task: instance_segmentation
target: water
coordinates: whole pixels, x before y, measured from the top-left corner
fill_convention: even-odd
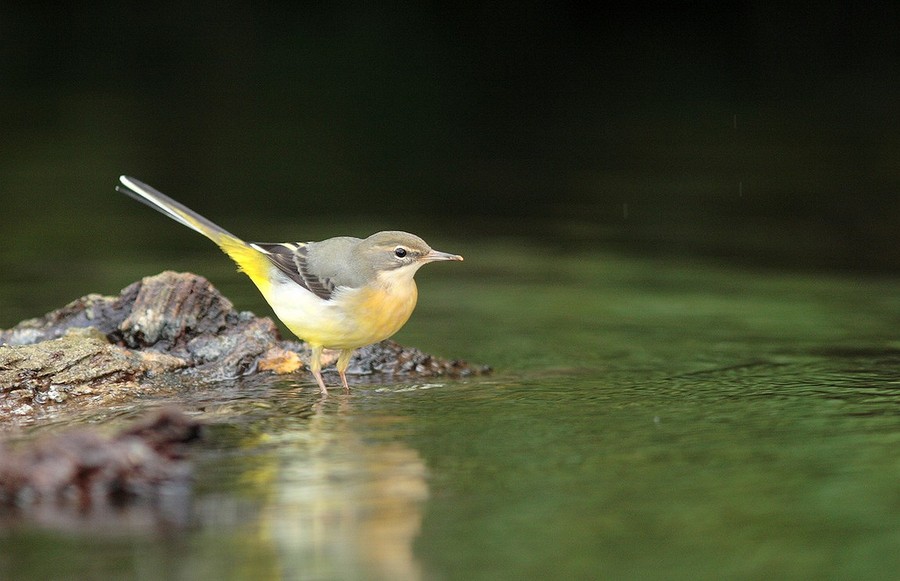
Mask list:
[[[659,260],[595,252],[563,252],[553,248],[471,241],[438,246],[467,255],[460,268],[427,268],[420,275],[421,307],[397,339],[433,352],[495,365],[494,375],[460,381],[438,380],[359,385],[349,397],[338,393],[322,401],[308,377],[258,378],[196,389],[178,401],[209,424],[206,440],[195,448],[196,486],[192,507],[172,507],[169,514],[136,511],[123,517],[48,524],[22,523],[1,531],[0,577],[22,579],[199,579],[266,579],[825,578],[892,579],[900,568],[900,297],[896,279],[749,270],[686,260]],[[240,305],[264,313],[249,284],[202,254],[180,258],[179,266],[203,272]],[[61,417],[49,428],[23,427],[18,438],[86,421],[110,429],[163,402],[145,401],[130,407],[76,418]],[[112,290],[110,275],[93,275],[87,283]],[[7,285],[0,296],[26,295],[20,284]],[[150,274],[172,264],[138,265]]]

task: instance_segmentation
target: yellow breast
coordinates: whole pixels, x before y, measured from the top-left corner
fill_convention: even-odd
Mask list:
[[[333,348],[354,348],[384,340],[397,332],[407,321],[415,308],[417,300],[417,287],[411,279],[408,284],[386,286],[378,285],[357,290],[352,296],[346,296],[346,301],[342,306],[345,316],[343,333],[346,339],[344,345],[332,345]]]
[[[417,299],[417,289],[413,280],[399,284],[375,284],[355,289],[341,289],[329,300],[321,299],[292,282],[284,281],[271,287],[270,292],[264,294],[278,316],[295,335],[311,343],[333,349],[354,349],[386,339],[398,331],[408,320],[416,305]]]

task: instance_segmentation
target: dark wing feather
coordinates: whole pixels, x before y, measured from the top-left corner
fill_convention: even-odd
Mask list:
[[[307,248],[305,244],[276,243],[253,243],[252,246],[264,252],[266,256],[276,267],[293,281],[323,299],[328,300],[332,297],[335,286],[329,278],[320,278],[309,272],[307,262]]]

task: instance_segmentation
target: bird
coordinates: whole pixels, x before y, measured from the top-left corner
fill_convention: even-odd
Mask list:
[[[292,333],[307,342],[311,349],[309,368],[322,394],[329,394],[321,373],[323,349],[339,350],[336,367],[345,392],[350,393],[346,373],[354,349],[388,339],[408,321],[416,305],[418,293],[414,277],[419,268],[432,261],[463,261],[463,256],[434,250],[420,237],[403,231],[380,231],[366,238],[339,236],[319,241],[274,243],[246,242],[187,207],[137,179],[122,174],[115,189],[149,206],[212,240],[252,281],[278,317]]]

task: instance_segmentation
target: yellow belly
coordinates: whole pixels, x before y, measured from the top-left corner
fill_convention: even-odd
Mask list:
[[[333,349],[353,349],[381,341],[395,334],[407,321],[415,308],[417,300],[417,291],[414,281],[407,285],[395,285],[391,287],[376,286],[344,292],[328,301],[321,301],[317,309],[308,309],[302,314],[289,314],[283,309],[275,309],[284,323],[294,334],[310,343]]]

